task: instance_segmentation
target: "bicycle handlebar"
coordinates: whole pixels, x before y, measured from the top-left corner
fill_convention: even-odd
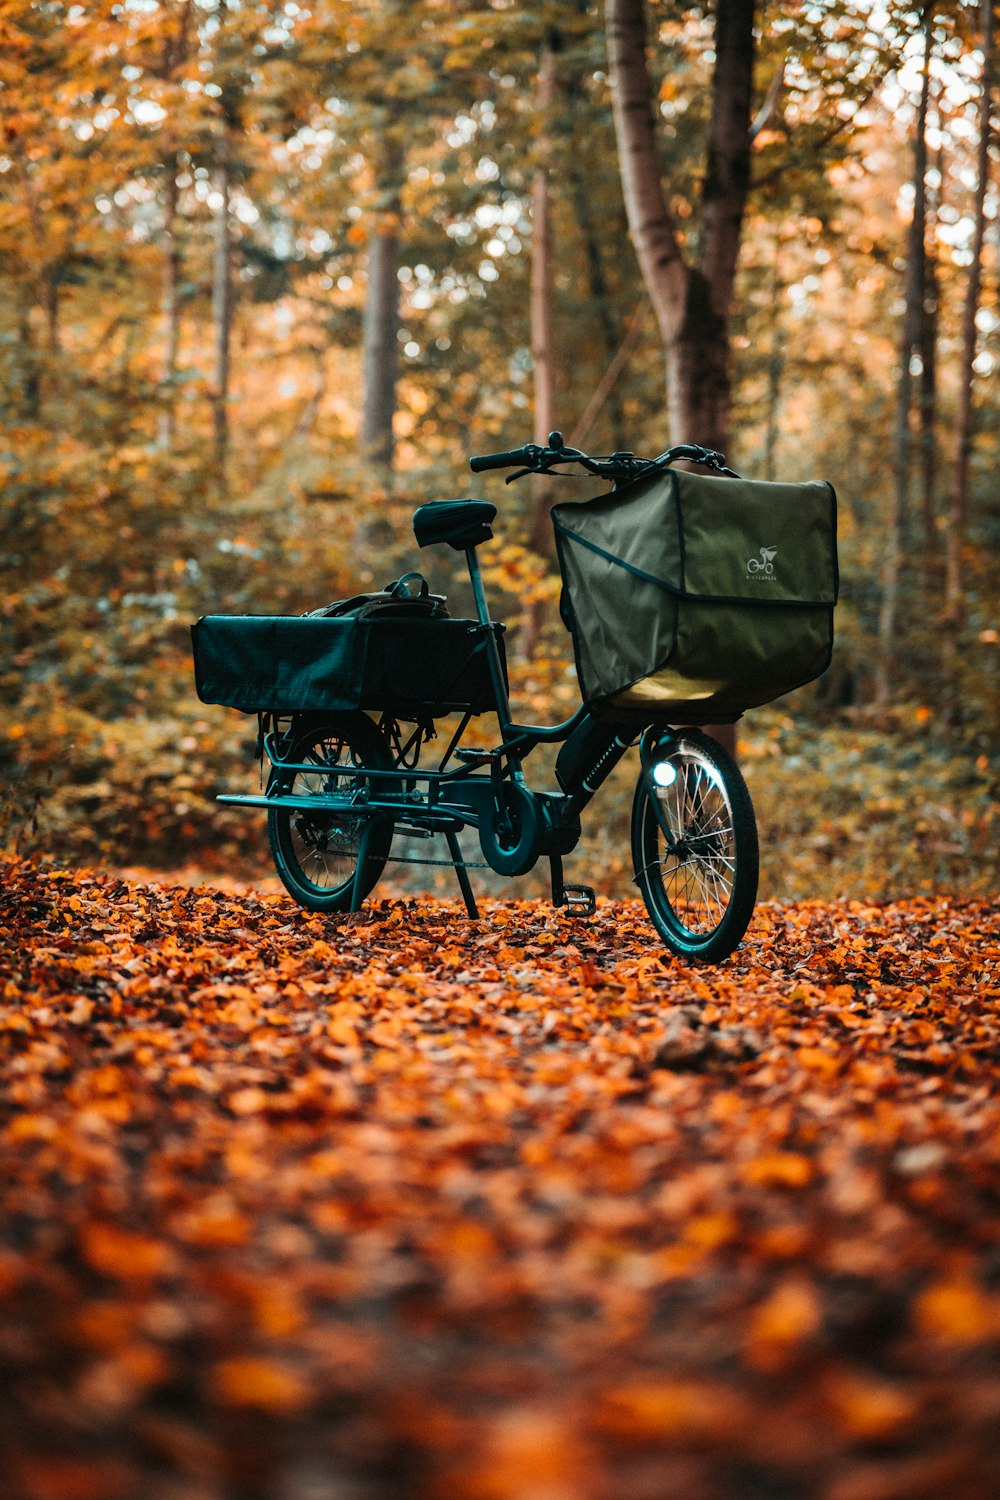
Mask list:
[[[527,464],[532,457],[548,451],[531,443],[513,451],[470,457],[469,464],[473,472],[477,472]]]
[[[598,477],[622,480],[636,476],[651,468],[663,468],[679,460],[696,462],[722,475],[737,477],[726,467],[724,454],[696,445],[684,444],[671,447],[653,459],[637,458],[633,453],[617,452],[605,458],[594,457],[565,445],[561,433],[554,432],[549,435],[549,445],[545,447],[531,443],[510,451],[470,457],[469,464],[473,472],[519,467],[518,473],[508,476],[507,484],[528,473],[546,474],[558,463],[573,462]]]

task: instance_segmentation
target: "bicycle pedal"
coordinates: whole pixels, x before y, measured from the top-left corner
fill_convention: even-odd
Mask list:
[[[596,895],[594,890],[588,886],[564,885],[562,893],[563,899],[560,904],[564,906],[569,914],[580,916],[593,916],[596,911]]]

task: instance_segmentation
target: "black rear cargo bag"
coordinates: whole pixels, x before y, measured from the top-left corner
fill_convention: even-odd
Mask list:
[[[486,712],[496,708],[488,663],[488,629],[494,629],[503,664],[502,626],[485,627],[474,620],[326,617],[209,615],[201,618],[192,628],[196,686],[200,700],[250,713],[343,712],[364,709],[388,711],[401,718],[436,716],[458,711]]]

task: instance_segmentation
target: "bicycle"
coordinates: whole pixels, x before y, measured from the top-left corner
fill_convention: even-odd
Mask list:
[[[539,726],[519,723],[510,710],[501,625],[491,619],[476,548],[491,537],[497,506],[484,499],[428,502],[413,513],[418,546],[446,545],[465,554],[477,617],[469,626],[486,667],[488,708],[496,717],[500,742],[487,749],[461,744],[480,702],[465,701],[461,718],[437,764],[421,765],[421,756],[435,736],[434,714],[412,709],[405,720],[393,705],[342,712],[309,711],[261,715],[259,745],[272,767],[261,795],[223,792],[220,803],[266,809],[271,852],[283,886],[304,908],[320,912],[355,912],[375,887],[389,861],[396,832],[421,839],[442,835],[470,918],[479,916],[458,836],[465,829],[475,829],[486,866],[503,876],[522,876],[544,857],[549,861],[553,905],[583,917],[595,913],[596,897],[592,887],[565,882],[562,863],[581,838],[581,816],[610,773],[634,744],[639,748],[639,772],[633,796],[630,839],[635,882],[659,937],[675,956],[712,963],[728,957],[743,937],[755,907],[758,878],[758,837],[751,799],[740,769],[722,745],[701,730],[657,721],[637,725],[603,717],[585,702],[565,723]],[[512,468],[507,483],[529,474],[565,473],[567,463],[620,489],[648,471],[688,459],[728,476],[721,454],[690,445],[675,446],[650,461],[625,452],[598,458],[566,446],[557,432],[545,447],[535,444],[469,459],[473,472]],[[558,743],[554,789],[532,789],[523,765],[533,750]]]

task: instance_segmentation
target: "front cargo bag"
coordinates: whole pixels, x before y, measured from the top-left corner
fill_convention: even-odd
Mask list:
[[[402,719],[422,719],[457,711],[486,712],[497,706],[488,666],[488,631],[493,628],[503,664],[502,626],[484,627],[474,620],[360,617],[210,615],[201,618],[192,628],[196,689],[201,701],[254,713],[343,712],[364,709],[387,711]]]
[[[582,696],[600,715],[628,722],[724,723],[819,676],[830,663],[838,584],[835,493],[827,483],[767,483],[666,470],[643,474],[627,487],[585,502],[560,504],[551,509],[564,588],[564,612],[571,629]]]

